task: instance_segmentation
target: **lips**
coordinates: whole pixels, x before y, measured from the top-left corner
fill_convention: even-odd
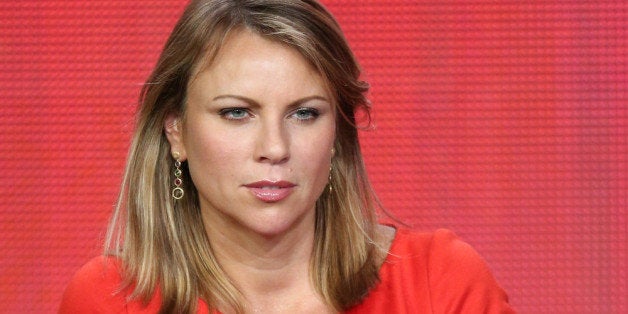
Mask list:
[[[290,195],[293,191],[296,184],[286,181],[277,181],[263,180],[244,185],[255,197],[264,202],[269,203],[278,202],[284,199]]]

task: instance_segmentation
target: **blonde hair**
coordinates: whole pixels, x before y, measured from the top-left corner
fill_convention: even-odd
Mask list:
[[[164,122],[169,114],[184,115],[187,86],[195,66],[201,63],[209,64],[230,32],[245,28],[265,37],[281,42],[299,51],[322,75],[335,96],[338,115],[331,184],[334,189],[323,192],[316,204],[315,245],[310,272],[317,291],[328,304],[339,311],[346,309],[362,300],[378,280],[379,261],[377,247],[373,240],[376,236],[376,218],[374,195],[367,179],[359,145],[355,114],[362,109],[368,113],[369,105],[365,95],[369,85],[359,80],[360,69],[336,21],[322,5],[313,0],[296,1],[268,0],[200,0],[191,2],[176,25],[166,44],[155,68],[142,90],[136,128],[132,141],[119,199],[110,223],[105,244],[105,253],[119,257],[124,265],[124,287],[133,287],[130,298],[148,302],[156,292],[161,294],[161,312],[195,312],[198,298],[205,300],[211,308],[228,307],[237,312],[242,312],[242,296],[216,260],[202,222],[197,192],[183,163],[183,180],[187,183],[183,199],[174,202],[170,194],[174,168],[169,145],[163,130]]]

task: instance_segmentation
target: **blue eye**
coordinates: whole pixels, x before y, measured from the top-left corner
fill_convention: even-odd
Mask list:
[[[303,121],[312,120],[318,117],[320,115],[319,114],[318,110],[311,108],[299,108],[294,112],[294,116],[299,120]]]
[[[220,110],[219,114],[224,118],[231,120],[241,120],[246,118],[249,116],[249,112],[244,108],[228,108]]]

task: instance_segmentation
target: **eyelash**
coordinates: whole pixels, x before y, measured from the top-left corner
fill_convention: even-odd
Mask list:
[[[297,108],[292,115],[297,116],[295,115],[302,114],[306,114],[310,115],[306,118],[296,118],[301,122],[305,122],[315,120],[320,114],[320,113],[317,109],[311,108]]]
[[[220,116],[228,120],[240,121],[250,117],[251,115],[250,111],[246,108],[236,107],[231,108],[225,108],[220,110],[219,113]],[[290,116],[294,116],[299,122],[306,122],[314,120],[321,114],[317,109],[313,108],[299,108],[293,111]],[[238,118],[239,117],[233,117],[234,113],[246,114],[246,116]],[[297,117],[300,114],[307,114],[309,117],[301,118]]]
[[[234,121],[242,120],[250,116],[250,112],[245,108],[233,107],[235,108],[228,108],[222,109],[219,111],[219,115],[224,118],[228,120],[236,120]],[[237,118],[228,116],[232,114],[237,111],[248,115],[247,117]]]

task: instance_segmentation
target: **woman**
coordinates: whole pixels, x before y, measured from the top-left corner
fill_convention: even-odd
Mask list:
[[[352,311],[357,313],[476,312],[510,312],[506,298],[477,253],[445,230],[426,235],[376,223],[374,195],[367,180],[358,142],[355,115],[358,110],[368,111],[367,84],[359,80],[360,70],[336,22],[322,6],[314,1],[259,0],[255,1],[193,0],[174,29],[154,70],[143,90],[141,106],[124,179],[121,196],[109,227],[104,256],[91,261],[77,273],[64,294],[60,312],[142,312],[181,313],[219,311],[225,313],[300,313]]]

